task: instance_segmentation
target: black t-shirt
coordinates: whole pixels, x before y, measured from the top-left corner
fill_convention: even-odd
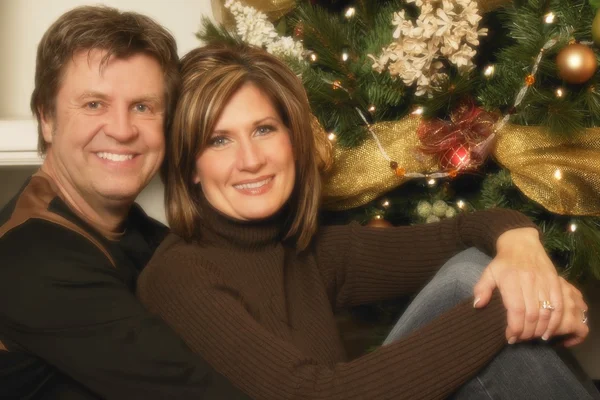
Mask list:
[[[124,233],[117,238],[107,238],[76,215],[57,194],[54,184],[46,175],[39,173],[30,178],[18,195],[0,212],[0,399],[188,399],[243,399],[247,398],[189,349],[162,321],[147,311],[134,296],[136,278],[166,233],[165,227],[146,216],[139,207],[134,206],[125,224]]]

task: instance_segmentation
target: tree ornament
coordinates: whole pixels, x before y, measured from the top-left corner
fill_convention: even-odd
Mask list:
[[[446,211],[445,216],[447,218],[454,218],[457,214],[456,210],[452,207],[448,207]]]
[[[438,200],[433,203],[432,210],[433,214],[438,217],[444,217],[448,208],[448,205],[442,200]]]
[[[313,51],[307,51],[306,55],[308,59],[311,64],[315,64],[318,60],[318,55]]]
[[[574,43],[567,46],[560,51],[556,59],[559,76],[567,82],[573,84],[580,84],[589,80],[595,73],[597,69],[597,62],[596,57],[592,49],[587,46],[578,43]]]
[[[425,219],[432,215],[432,205],[427,201],[423,200],[418,203],[417,208],[417,215],[422,218]]]
[[[598,10],[593,20],[592,25],[591,32],[593,41],[595,45],[600,47],[600,10]]]
[[[426,223],[433,223],[440,222],[441,220],[440,218],[434,215],[430,215],[426,220]]]
[[[366,226],[380,228],[385,228],[392,227],[393,225],[382,217],[381,216],[377,216],[373,218],[368,222],[367,222]]]
[[[304,38],[304,25],[302,21],[299,21],[294,28],[294,37],[295,37],[301,40]]]
[[[469,168],[471,163],[471,157],[470,150],[468,145],[463,143],[462,143],[450,148],[443,153],[440,159],[440,167],[446,170],[450,170],[457,169],[455,170],[465,169]]]
[[[527,86],[531,86],[535,83],[535,79],[534,75],[530,74],[525,79],[525,83]]]

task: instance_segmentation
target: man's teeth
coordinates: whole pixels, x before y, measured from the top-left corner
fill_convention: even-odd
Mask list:
[[[237,189],[256,189],[261,187],[268,183],[269,183],[272,178],[268,178],[266,179],[258,182],[250,183],[235,185],[233,186]]]
[[[116,154],[104,152],[100,152],[96,154],[98,155],[98,157],[112,161],[120,162],[128,160],[130,160],[134,157],[130,153],[129,155],[123,154]]]

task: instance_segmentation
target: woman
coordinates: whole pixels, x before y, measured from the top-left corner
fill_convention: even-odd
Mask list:
[[[317,227],[317,213],[320,195],[319,158],[311,128],[310,109],[301,82],[284,64],[260,49],[214,45],[191,51],[182,60],[182,91],[167,142],[167,157],[164,167],[167,216],[173,233],[165,240],[138,280],[138,295],[147,306],[168,322],[191,347],[250,396],[259,399],[355,399],[442,398],[455,392],[458,398],[476,398],[483,390],[515,399],[531,393],[543,393],[543,398],[590,398],[548,346],[521,344],[504,348],[506,344],[538,337],[569,334],[568,344],[576,344],[588,334],[581,312],[587,308],[578,291],[557,276],[540,243],[538,233],[524,216],[510,210],[491,210],[457,217],[440,223],[382,230],[358,226]],[[332,316],[335,309],[416,292],[435,276],[407,310],[383,347],[348,363]],[[492,261],[476,249],[460,252],[474,246],[495,257]],[[530,372],[541,365],[544,374]],[[477,279],[476,300],[471,297]],[[502,296],[492,292],[497,285]]]

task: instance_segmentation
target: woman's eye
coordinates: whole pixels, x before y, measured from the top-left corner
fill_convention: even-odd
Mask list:
[[[275,130],[276,129],[272,126],[259,126],[256,131],[259,135],[264,135],[269,133]]]
[[[212,147],[219,147],[223,146],[228,143],[228,139],[225,137],[221,136],[217,136],[210,139],[209,144]]]

